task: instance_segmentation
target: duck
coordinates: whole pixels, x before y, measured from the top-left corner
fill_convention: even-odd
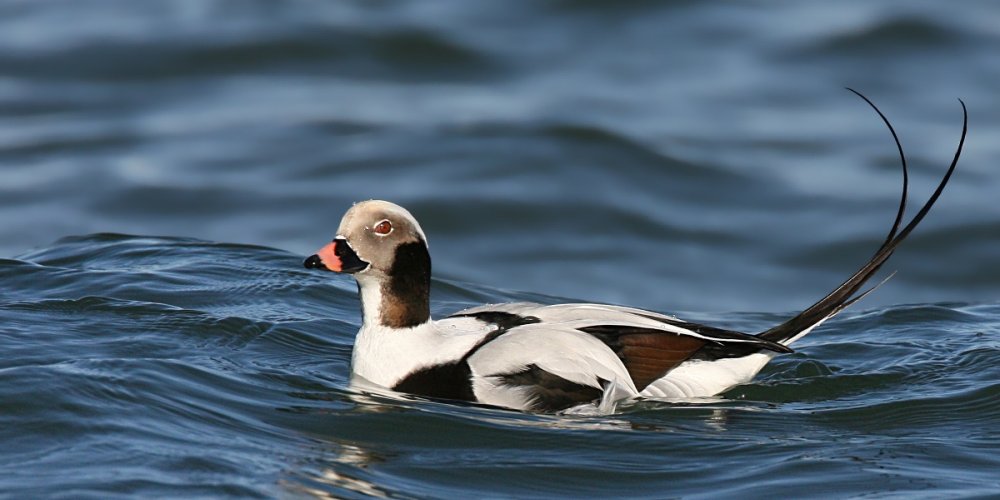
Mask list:
[[[876,289],[889,278],[865,290],[864,286],[926,215],[941,194],[958,164],[968,128],[967,110],[962,100],[963,126],[960,141],[949,168],[930,197],[907,224],[902,224],[907,200],[908,176],[905,156],[892,124],[869,99],[858,94],[876,111],[895,139],[902,165],[903,187],[896,217],[884,241],[864,265],[820,300],[778,325],[754,334],[686,321],[672,315],[619,305],[587,303],[542,304],[525,302],[489,304],[463,309],[436,320],[431,317],[431,260],[427,238],[416,218],[402,206],[383,200],[362,201],[348,208],[332,241],[303,261],[306,268],[349,274],[357,281],[361,306],[361,326],[357,334],[351,358],[351,384],[434,399],[471,403],[536,413],[613,412],[624,403],[643,400],[688,400],[715,396],[751,380],[777,355],[794,352],[790,345]]]

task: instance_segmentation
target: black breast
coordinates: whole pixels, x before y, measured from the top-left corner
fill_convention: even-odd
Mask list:
[[[467,401],[476,401],[472,390],[471,373],[467,360],[464,358],[455,362],[429,366],[413,372],[391,388],[395,391],[437,398]]]

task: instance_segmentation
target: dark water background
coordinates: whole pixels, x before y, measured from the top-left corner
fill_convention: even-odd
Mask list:
[[[1000,253],[1000,7],[994,2],[613,2],[557,0],[528,2],[6,0],[0,4],[0,258],[0,391],[0,496],[342,497],[583,496],[675,497],[766,496],[1000,496],[1000,271],[994,257]],[[960,169],[934,211],[887,266],[900,273],[876,294],[800,342],[797,353],[779,357],[754,381],[716,399],[682,405],[642,404],[605,418],[538,416],[434,402],[388,400],[355,394],[347,388],[351,344],[360,320],[352,281],[300,269],[302,258],[328,240],[351,201],[382,197],[408,206],[428,233],[435,265],[434,309],[439,314],[480,302],[586,300],[636,305],[747,331],[763,330],[819,298],[864,261],[889,227],[901,183],[894,147],[876,116],[843,85],[868,93],[895,122],[912,163],[914,205],[928,195],[958,143],[961,96],[970,108],[970,136]]]

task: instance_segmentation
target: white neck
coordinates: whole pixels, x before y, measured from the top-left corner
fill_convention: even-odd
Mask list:
[[[381,281],[369,275],[358,273],[355,276],[359,286],[360,299],[362,311],[362,331],[368,326],[380,325],[380,315],[382,300],[382,292]]]

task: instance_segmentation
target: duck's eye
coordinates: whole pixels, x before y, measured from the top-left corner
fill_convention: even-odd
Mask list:
[[[387,235],[391,232],[393,228],[391,222],[388,220],[382,220],[374,226],[373,231],[377,234],[383,236]]]

